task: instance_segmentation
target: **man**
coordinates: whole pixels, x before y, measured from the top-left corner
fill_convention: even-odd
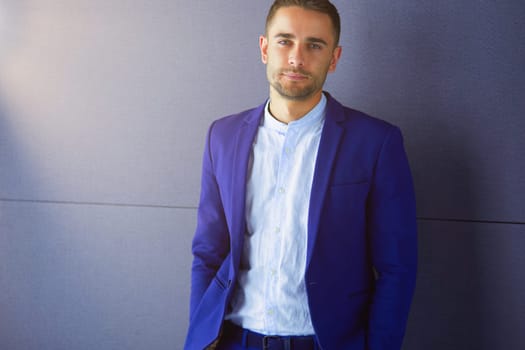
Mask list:
[[[269,100],[257,108],[218,120],[210,127],[204,152],[201,194],[193,252],[190,322],[185,349],[270,349],[387,350],[400,349],[415,283],[416,265],[416,238],[415,205],[412,182],[399,128],[343,106],[322,90],[327,73],[335,71],[341,52],[339,45],[340,21],[336,8],[327,0],[276,0],[271,8],[267,18],[265,35],[260,37],[260,50],[270,87]]]

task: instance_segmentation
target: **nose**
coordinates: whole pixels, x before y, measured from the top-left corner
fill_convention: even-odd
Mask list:
[[[304,64],[304,56],[302,50],[298,44],[297,46],[293,48],[290,52],[288,62],[291,66],[302,67]]]

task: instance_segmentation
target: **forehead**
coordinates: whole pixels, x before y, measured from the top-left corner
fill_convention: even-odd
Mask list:
[[[327,42],[333,43],[334,39],[334,29],[330,18],[327,14],[316,11],[306,9],[296,6],[291,6],[278,9],[268,26],[268,36],[272,37],[278,34],[291,34],[297,37],[314,37],[323,39]]]

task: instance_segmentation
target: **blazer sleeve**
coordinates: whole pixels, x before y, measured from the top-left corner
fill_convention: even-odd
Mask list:
[[[370,310],[369,320],[368,345],[368,350],[397,350],[401,348],[410,306],[415,286],[417,263],[417,231],[415,198],[412,178],[403,144],[401,132],[397,127],[392,126],[387,133],[377,159],[368,205],[368,223],[372,260],[377,276],[376,286]]]
[[[193,259],[191,277],[190,310],[190,320],[191,320],[206,290],[223,262],[229,251],[229,237],[226,219],[222,203],[220,190],[214,168],[213,149],[213,128],[215,124],[212,124],[209,129],[206,140],[202,165],[201,190],[197,216],[197,225],[192,244]]]

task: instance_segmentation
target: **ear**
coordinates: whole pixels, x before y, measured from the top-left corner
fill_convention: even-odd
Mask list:
[[[268,41],[266,37],[262,35],[261,35],[259,39],[259,43],[261,55],[261,59],[264,64],[267,64],[267,57]]]
[[[341,46],[337,46],[334,50],[332,54],[332,56],[329,67],[328,72],[334,72],[336,69],[337,64],[341,56],[342,51],[342,47]]]

